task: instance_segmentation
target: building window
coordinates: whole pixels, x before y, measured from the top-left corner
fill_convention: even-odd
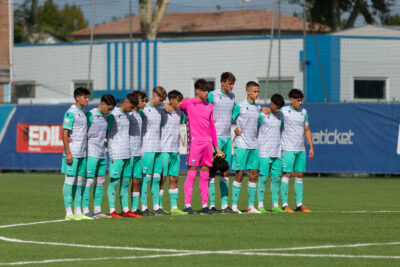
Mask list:
[[[88,86],[88,82],[83,80],[76,80],[74,81],[73,82],[73,90],[74,90],[80,87],[87,88]],[[93,99],[93,81],[90,81],[89,84],[89,88],[88,88],[91,93],[91,94],[89,98],[89,99]]]
[[[260,87],[259,100],[262,101],[267,99],[267,103],[274,94],[278,94],[282,95],[284,99],[289,99],[288,94],[293,87],[293,79],[291,78],[282,78],[281,80],[273,79],[269,80],[268,87],[268,95],[266,95],[266,79],[259,79],[258,83],[259,83]]]
[[[11,102],[13,103],[17,103],[19,98],[35,98],[36,94],[36,88],[35,81],[23,81],[19,82],[19,81],[13,83],[11,95]]]
[[[364,100],[373,99],[386,99],[386,80],[382,79],[366,79],[358,78],[354,80],[354,99],[366,99]]]
[[[207,79],[205,80],[209,83],[210,87],[210,91],[214,91],[215,89],[215,80],[211,79]]]

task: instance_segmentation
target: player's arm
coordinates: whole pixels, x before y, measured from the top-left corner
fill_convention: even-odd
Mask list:
[[[72,164],[73,160],[69,145],[70,141],[69,140],[69,131],[73,129],[72,128],[74,121],[74,114],[71,112],[67,112],[64,117],[64,119],[62,127],[63,131],[62,132],[62,139],[63,141],[64,149],[66,156],[66,161],[68,164]]]
[[[181,113],[181,119],[180,123],[182,124],[186,122],[186,117],[184,113],[182,111]]]
[[[188,98],[184,98],[184,100],[182,101],[180,109],[183,111],[186,110],[189,104],[189,100]]]
[[[213,91],[211,91],[210,93],[209,91],[207,98],[207,102],[208,102],[212,104],[213,104],[213,98],[214,100]]]
[[[90,127],[93,120],[93,114],[90,112],[86,112],[87,124],[87,129],[89,130]]]
[[[219,154],[223,154],[223,153],[220,149],[219,150],[217,137],[216,130],[213,117],[213,113],[212,111],[209,119],[210,127],[211,136],[213,144],[218,155]]]
[[[306,114],[305,121],[305,125],[304,132],[306,139],[307,143],[308,143],[310,148],[309,153],[309,159],[312,159],[314,156],[314,152],[312,138],[312,134],[309,126],[308,119],[308,114]]]

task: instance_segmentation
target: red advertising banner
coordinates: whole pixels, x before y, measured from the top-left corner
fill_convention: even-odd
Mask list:
[[[16,150],[20,153],[63,153],[62,130],[62,124],[31,124],[17,123],[17,146]]]

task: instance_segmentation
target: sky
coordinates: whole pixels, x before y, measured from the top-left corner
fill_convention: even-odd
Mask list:
[[[273,10],[273,0],[171,0],[167,8],[167,12],[175,12],[206,11],[215,10],[217,5],[222,10],[258,9]],[[110,21],[114,18],[122,18],[129,14],[129,0],[96,0],[95,20],[95,24],[99,24]],[[61,7],[66,3],[79,5],[84,13],[86,19],[90,22],[92,14],[92,9],[94,0],[52,0]],[[290,3],[290,0],[281,0],[280,10],[282,14],[291,15],[295,13],[302,15],[302,7],[298,5]],[[400,14],[400,0],[396,0],[393,8],[392,9],[392,14]],[[138,0],[132,0],[132,10],[134,14],[138,14],[139,12]],[[365,24],[364,20],[360,15],[356,22],[356,26],[361,26]],[[15,8],[25,0],[12,0]],[[39,0],[39,3],[43,3],[46,0]]]

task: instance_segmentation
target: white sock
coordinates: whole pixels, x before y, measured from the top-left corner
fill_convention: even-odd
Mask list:
[[[232,205],[232,209],[235,210],[236,209],[237,211],[237,205]]]
[[[147,205],[142,205],[142,211],[148,210],[147,209]]]
[[[124,207],[123,210],[124,214],[125,213],[129,211],[129,208],[128,207]]]
[[[79,207],[75,207],[74,209],[74,213],[77,217],[78,216],[82,215],[81,208]]]
[[[163,196],[164,190],[162,189],[159,191],[159,195],[162,196]]]
[[[263,202],[258,202],[258,208],[263,208],[264,207]]]
[[[278,207],[278,203],[272,203],[272,208],[274,208]]]
[[[100,213],[101,211],[101,207],[99,206],[94,206],[94,213],[97,214],[95,213]]]
[[[83,214],[89,213],[89,208],[87,207],[83,207]]]
[[[155,211],[159,209],[160,208],[158,204],[154,204],[153,207],[154,212]]]
[[[210,209],[213,208],[215,208],[215,205],[210,205]]]
[[[203,203],[202,208],[206,208],[208,205],[209,204],[204,204]]]
[[[115,208],[110,208],[110,214],[114,212],[115,210]]]
[[[69,207],[64,208],[66,209],[66,216],[70,216],[73,215],[72,209],[73,208]]]
[[[288,203],[282,203],[282,207],[288,206]]]
[[[225,209],[229,206],[226,204],[222,205],[221,204],[221,209]]]
[[[254,206],[253,205],[249,205],[248,208],[249,209],[254,209]]]
[[[298,203],[297,202],[296,207],[299,207],[303,205],[302,203]]]
[[[185,208],[190,208],[192,206],[189,204],[185,204]]]
[[[172,205],[171,210],[176,210],[177,208],[177,206],[173,206]]]

